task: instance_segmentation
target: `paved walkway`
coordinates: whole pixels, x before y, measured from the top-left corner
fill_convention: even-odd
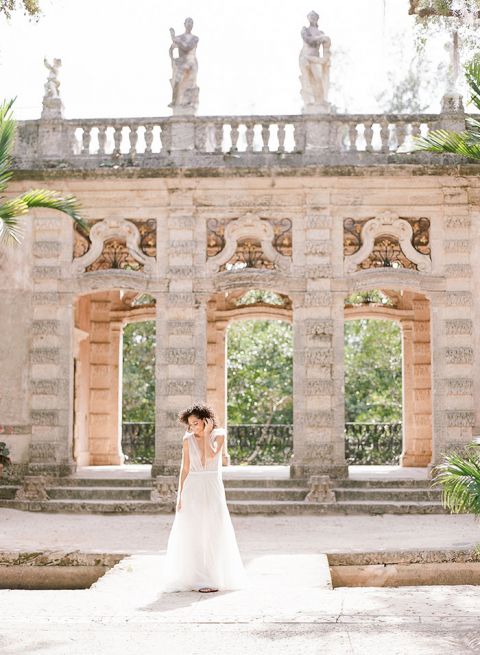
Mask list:
[[[468,548],[480,542],[480,525],[469,516],[456,516],[232,517],[249,578],[249,589],[208,595],[193,593],[161,594],[156,591],[162,574],[163,557],[172,517],[159,515],[131,516],[38,514],[0,508],[0,550],[40,550],[120,552],[128,555],[88,590],[72,591],[0,591],[0,654],[5,655],[144,655],[152,653],[232,654],[372,655],[431,655],[480,652],[480,588],[474,587],[341,588],[333,590],[329,587],[324,553],[376,550]]]

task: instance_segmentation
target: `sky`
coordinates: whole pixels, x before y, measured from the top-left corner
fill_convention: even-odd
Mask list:
[[[170,44],[169,26],[181,34],[185,17],[190,16],[194,19],[193,33],[200,37],[197,56],[199,66],[198,83],[200,90],[198,115],[265,114],[296,114],[301,112],[298,57],[302,44],[300,32],[309,11],[314,8],[320,15],[319,27],[332,38],[331,99],[339,111],[370,112],[379,110],[377,96],[388,85],[387,70],[402,71],[413,56],[413,17],[408,15],[408,0],[335,0],[319,2],[300,0],[76,0],[39,0],[44,13],[38,22],[30,21],[18,11],[9,22],[0,16],[0,85],[3,99],[16,96],[15,115],[17,119],[31,119],[40,117],[44,85],[47,75],[43,58],[61,58],[60,83],[66,118],[161,117],[169,115],[171,65],[168,52]],[[439,111],[439,99],[433,98],[431,111]],[[441,49],[439,57],[449,58]]]

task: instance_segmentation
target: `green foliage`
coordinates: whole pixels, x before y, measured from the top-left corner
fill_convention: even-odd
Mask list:
[[[156,334],[155,321],[150,320],[141,322],[126,324],[123,334],[123,422],[155,422],[155,354]]]
[[[227,363],[228,367],[227,378],[228,400],[227,407],[229,424],[288,424],[293,422],[293,406],[292,402],[293,382],[293,355],[292,326],[286,322],[275,320],[249,320],[236,322],[228,328],[227,348]]]
[[[20,243],[22,236],[22,230],[17,218],[28,213],[29,209],[42,207],[57,210],[70,216],[84,232],[88,232],[88,227],[80,217],[78,204],[74,195],[63,196],[57,192],[43,189],[35,189],[13,198],[5,199],[0,195],[0,243]],[[0,193],[5,191],[13,174],[12,161],[12,156],[15,134],[15,122],[12,115],[13,100],[0,103]]]
[[[24,14],[30,17],[34,17],[38,18],[41,12],[40,6],[38,0],[0,0],[0,15],[3,14],[10,20],[12,12],[22,9]]]
[[[414,150],[423,150],[438,153],[451,153],[474,159],[480,159],[480,121],[474,117],[466,117],[466,130],[459,133],[440,129],[432,131],[425,137],[418,137],[414,139]],[[480,60],[476,56],[466,67],[466,76],[471,94],[470,100],[480,111]]]
[[[467,512],[480,515],[480,446],[472,446],[463,453],[451,453],[443,455],[443,460],[434,470],[434,476],[432,485],[442,485],[442,498],[444,506],[454,513]]]
[[[392,300],[386,294],[379,290],[374,289],[367,291],[355,292],[346,297],[345,301],[345,305],[358,305],[374,303],[379,305],[392,306],[393,304]]]
[[[346,422],[396,422],[402,420],[402,355],[400,327],[393,321],[360,319],[345,322],[345,388]]]

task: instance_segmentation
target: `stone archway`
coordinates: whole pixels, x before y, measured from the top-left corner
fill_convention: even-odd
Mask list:
[[[432,363],[430,317],[430,303],[425,294],[407,290],[403,291],[385,290],[381,289],[392,301],[391,306],[380,306],[376,303],[345,307],[345,320],[366,318],[397,321],[400,325],[402,338],[402,409],[403,441],[400,465],[407,467],[426,467],[432,462]]]
[[[75,347],[73,456],[78,466],[97,465],[120,465],[125,463],[121,447],[121,382],[122,328],[125,323],[140,320],[155,319],[155,302],[137,302],[146,295],[138,291],[114,289],[87,293],[78,297],[74,305],[75,321],[74,329]]]

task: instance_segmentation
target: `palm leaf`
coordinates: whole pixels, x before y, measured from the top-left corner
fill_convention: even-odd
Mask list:
[[[442,499],[444,506],[454,513],[465,512],[480,514],[480,456],[476,453],[471,451],[464,454],[453,453],[444,456],[443,462],[436,467],[434,473],[435,474],[432,485],[442,485]]]
[[[475,141],[471,142],[469,132],[458,133],[441,129],[429,132],[427,136],[415,137],[412,150],[415,151],[421,150],[439,153],[451,153],[474,159],[480,159],[480,144]]]
[[[15,133],[15,121],[13,120],[11,110],[14,100],[4,101],[0,106],[0,191],[4,190],[13,173],[11,166],[11,155],[13,148]]]
[[[480,110],[480,61],[476,59],[465,67],[465,71],[466,79],[470,88],[471,92],[471,96],[470,100],[474,103],[476,107]]]

